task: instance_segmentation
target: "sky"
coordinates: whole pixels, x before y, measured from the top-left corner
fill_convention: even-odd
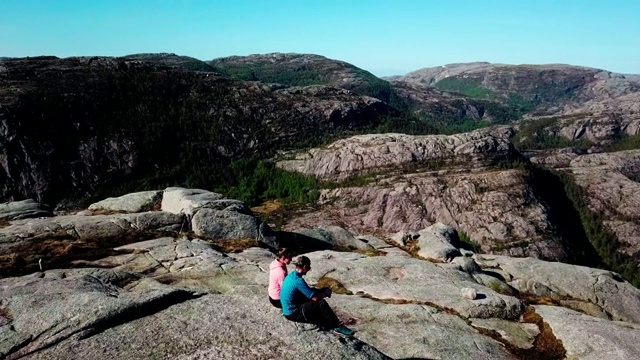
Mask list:
[[[296,0],[0,0],[0,57],[19,57],[45,55],[66,56],[119,56],[137,53],[169,52],[207,60],[225,56],[277,52],[312,53],[348,62],[380,76],[401,75],[417,69],[455,63],[479,61],[508,64],[537,64],[560,63],[593,67],[620,73],[640,74],[640,0]]]

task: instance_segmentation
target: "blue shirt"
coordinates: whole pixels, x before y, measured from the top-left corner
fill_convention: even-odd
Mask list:
[[[299,305],[305,301],[310,299],[314,296],[315,292],[312,288],[310,288],[300,273],[296,269],[286,276],[282,284],[280,296],[280,302],[281,300],[283,314],[288,316],[294,313]]]

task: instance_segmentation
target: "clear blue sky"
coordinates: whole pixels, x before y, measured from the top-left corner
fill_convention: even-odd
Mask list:
[[[601,68],[616,72],[640,74],[640,0],[340,0],[12,0],[0,0],[0,56],[16,57],[42,55],[70,56],[81,55],[101,55],[116,56],[145,52],[170,52],[206,60],[224,56],[274,52],[314,53],[346,61],[379,75],[402,74],[416,69],[458,62],[484,61],[513,64],[563,63]]]

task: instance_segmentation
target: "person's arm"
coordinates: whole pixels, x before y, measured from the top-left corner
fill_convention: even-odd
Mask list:
[[[314,293],[314,297],[311,299],[314,301],[318,301],[322,299],[327,297],[331,297],[332,292],[330,288],[326,287],[325,288],[317,289],[315,289]]]
[[[309,286],[303,278],[300,283],[298,288],[300,291],[302,293],[309,299],[313,301],[318,301],[327,296],[327,292],[323,290],[317,290],[313,288],[309,287]]]

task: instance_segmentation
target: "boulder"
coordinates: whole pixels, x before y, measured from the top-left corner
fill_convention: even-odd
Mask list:
[[[122,196],[113,198],[113,197],[91,204],[87,209],[94,211],[103,210],[119,212],[117,211],[132,213],[144,212],[153,210],[161,202],[163,191],[144,191],[142,192],[130,193]]]
[[[32,199],[25,200],[3,203],[0,204],[0,220],[10,220],[41,217],[51,217],[53,214],[47,205],[39,203]]]
[[[452,245],[453,238],[458,236],[456,230],[451,227],[441,223],[437,223],[417,232],[417,242],[419,249],[417,253],[419,256],[430,259],[434,259],[444,261],[451,261],[453,258],[461,255],[460,251]]]
[[[242,240],[251,239],[261,242],[270,247],[277,248],[278,246],[275,235],[268,225],[255,216],[228,210],[217,210],[205,208],[196,212],[192,219],[192,230],[197,236],[214,240]]]
[[[227,199],[221,194],[211,192],[206,190],[196,189],[188,189],[177,187],[171,187],[164,190],[161,205],[161,210],[177,214],[184,214],[191,217],[201,208],[205,208],[221,210],[233,206],[235,211],[237,209],[244,213],[250,213],[250,210],[241,202],[237,200]]]

